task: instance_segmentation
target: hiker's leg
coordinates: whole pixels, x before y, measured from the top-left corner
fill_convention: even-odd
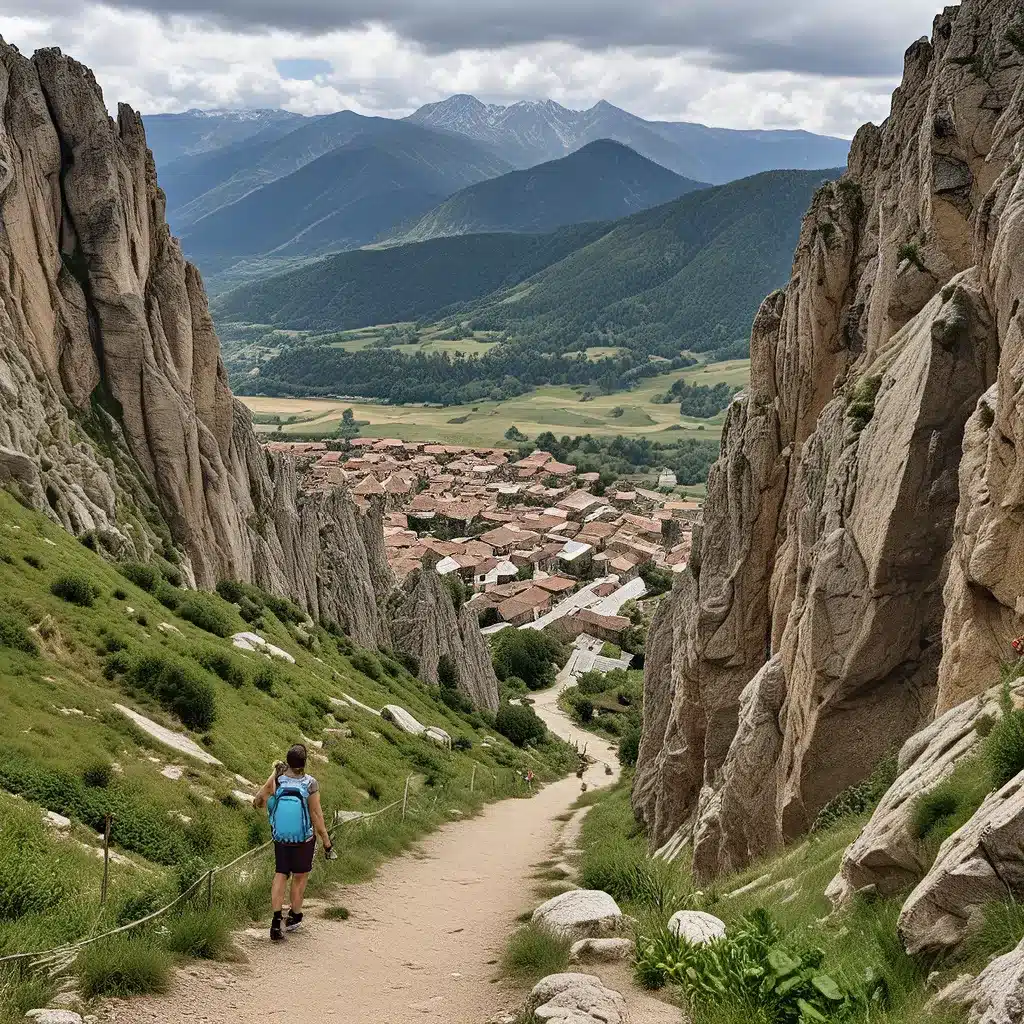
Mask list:
[[[272,885],[272,909],[275,913],[280,912],[283,908],[284,899],[288,881],[288,875],[280,873],[275,873]]]
[[[290,908],[293,914],[301,912],[305,889],[309,877],[309,873],[298,873],[292,876]]]

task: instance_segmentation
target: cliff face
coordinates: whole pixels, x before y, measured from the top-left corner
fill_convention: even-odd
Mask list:
[[[1024,443],[1019,383],[1024,355],[1020,326],[1024,128],[1024,31],[1015,5],[997,0],[967,0],[936,18],[932,38],[916,42],[907,53],[904,78],[882,127],[865,126],[854,139],[847,176],[819,190],[803,227],[789,286],[766,300],[753,327],[751,387],[731,408],[690,566],[658,620],[659,656],[649,659],[645,683],[645,727],[633,803],[658,845],[691,843],[695,868],[703,877],[734,869],[809,828],[821,808],[940,711],[991,687],[1021,625],[1020,507],[1024,484],[1015,455]]]
[[[77,534],[93,530],[111,553],[145,556],[174,544],[196,585],[208,588],[224,577],[248,580],[298,599],[312,616],[336,619],[360,644],[386,646],[396,641],[380,608],[395,587],[384,554],[379,516],[362,517],[343,493],[303,495],[293,465],[267,455],[257,442],[247,411],[231,396],[199,273],[186,262],[165,221],[165,204],[139,116],[123,104],[112,121],[91,71],[55,50],[42,50],[29,59],[0,41],[0,476],[0,481]],[[496,700],[496,679],[474,644],[454,646],[480,676],[473,684],[489,705]]]

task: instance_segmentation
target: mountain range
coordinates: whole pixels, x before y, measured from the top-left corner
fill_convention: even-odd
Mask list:
[[[456,95],[438,103],[425,105],[407,117],[407,121],[461,134],[489,144],[514,166],[522,168],[565,155],[597,139],[610,139],[623,143],[648,158],[690,179],[720,184],[767,170],[829,167],[845,164],[850,142],[800,131],[745,131],[710,127],[690,122],[648,121],[602,100],[587,110],[571,110],[551,100],[518,102],[507,106],[485,104],[471,95]]]
[[[622,346],[646,357],[673,358],[685,347],[699,352],[720,349],[745,338],[762,297],[786,280],[803,213],[822,182],[841,171],[769,172],[725,185],[690,192],[673,201],[614,222],[566,227],[546,235],[474,234],[343,254],[227,292],[213,302],[217,321],[271,324],[282,328],[326,332],[379,323],[446,318],[482,330],[494,330],[538,353],[559,354],[591,346]]]
[[[310,118],[280,110],[198,111],[147,116],[145,121],[172,229],[217,291],[232,274],[264,276],[294,262],[408,233],[418,238],[458,230],[545,230],[569,219],[615,217],[669,196],[677,185],[648,167],[643,173],[651,198],[636,197],[628,175],[612,193],[599,181],[585,182],[593,190],[589,200],[578,198],[579,213],[493,211],[460,225],[461,209],[439,211],[434,226],[416,227],[422,216],[468,186],[512,172],[559,160],[601,139],[620,143],[654,164],[696,183],[722,183],[769,169],[835,166],[845,160],[848,142],[801,132],[743,132],[683,123],[646,121],[603,101],[586,111],[571,111],[551,101],[518,103],[508,107],[488,106],[466,95],[423,107],[405,119],[367,117],[348,110]],[[511,203],[524,178],[504,181],[493,195]],[[602,173],[600,160],[587,165],[570,165],[561,172]],[[580,183],[545,199],[552,207],[571,197]],[[557,168],[538,172],[540,181],[560,173]]]
[[[567,224],[616,219],[674,199],[706,185],[683,177],[642,156],[621,143],[604,139],[590,143],[566,157],[482,181],[458,192],[423,217],[410,228],[393,237],[391,241],[419,241],[435,237],[486,232],[545,232]]]

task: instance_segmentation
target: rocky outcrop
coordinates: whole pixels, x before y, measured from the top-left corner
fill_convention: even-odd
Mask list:
[[[982,922],[985,905],[1010,898],[1024,891],[1024,772],[989,796],[968,823],[944,842],[933,865],[905,903],[899,919],[899,931],[909,954],[953,951]]]
[[[623,998],[619,993],[605,987],[597,976],[575,973],[564,973],[545,977],[533,988],[527,1004],[526,1018],[539,1024],[549,1022],[568,1024],[625,1024],[628,1019],[627,1007]]]
[[[1012,951],[995,959],[986,967],[972,984],[966,1000],[971,1004],[969,1020],[971,1024],[1018,1024],[1024,1017],[1024,941]]]
[[[1022,613],[1019,508],[1024,478],[1015,468],[1024,433],[1014,367],[1024,356],[1020,327],[1021,259],[1024,56],[1013,41],[1014,6],[995,0],[967,0],[937,16],[931,39],[918,41],[907,52],[904,76],[886,123],[857,133],[845,177],[819,190],[803,227],[789,286],[766,300],[753,326],[750,388],[730,409],[689,570],[660,614],[659,634],[672,648],[649,661],[645,681],[645,724],[633,801],[655,844],[676,852],[689,841],[700,878],[734,870],[807,830],[821,808],[941,711],[992,686]]]
[[[224,577],[246,580],[297,599],[314,618],[333,619],[362,645],[391,646],[391,627],[380,609],[395,585],[384,555],[379,509],[362,515],[342,492],[306,494],[293,463],[271,456],[259,445],[246,410],[231,395],[200,276],[185,260],[165,221],[165,203],[139,115],[123,104],[111,120],[92,72],[54,48],[27,58],[0,40],[0,462],[0,483],[77,535],[91,531],[109,554],[143,556],[176,549],[190,582],[207,589]],[[485,707],[497,706],[496,681],[481,659],[482,641],[459,624],[451,632],[447,647],[467,669],[466,691]]]
[[[899,775],[882,799],[869,821],[853,844],[845,851],[839,873],[829,886],[827,894],[836,905],[847,904],[858,891],[869,891],[885,897],[904,892],[923,878],[932,862],[927,852],[914,838],[911,829],[915,801],[936,789],[953,771],[958,764],[979,752],[983,740],[976,727],[985,717],[991,722],[1000,717],[1002,688],[994,687],[986,694],[958,705],[907,741],[899,754]],[[1024,693],[1024,680],[1018,680],[1012,687],[1018,702]]]

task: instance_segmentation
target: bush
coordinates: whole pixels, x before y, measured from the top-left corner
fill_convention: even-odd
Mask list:
[[[171,920],[165,940],[166,947],[172,952],[192,958],[214,960],[223,958],[230,950],[232,945],[231,923],[226,914],[216,908],[206,911],[188,911]]]
[[[76,961],[81,993],[86,1000],[101,997],[126,997],[150,993],[165,993],[169,986],[173,963],[170,954],[148,936],[127,937],[116,936],[83,948]]]
[[[214,596],[202,593],[191,593],[179,605],[177,613],[181,618],[218,637],[225,638],[233,632],[235,622]]]
[[[504,680],[511,676],[523,679],[530,690],[544,689],[554,683],[558,664],[563,664],[567,656],[566,648],[556,639],[538,630],[506,629],[495,635],[492,642],[494,667],[499,680]]]
[[[267,662],[259,666],[252,675],[251,680],[254,686],[259,690],[270,695],[274,695],[276,684],[280,678],[280,673],[277,667],[272,663]]]
[[[87,766],[82,773],[82,778],[85,785],[92,788],[107,788],[113,780],[113,768],[109,762],[101,761],[95,761]]]
[[[350,664],[356,671],[360,672],[376,682],[382,680],[382,669],[380,664],[376,657],[370,652],[360,650],[351,655],[350,659]]]
[[[160,603],[170,611],[176,611],[181,602],[183,595],[178,589],[165,581],[161,580],[153,594]]]
[[[236,689],[244,686],[248,678],[247,668],[240,660],[234,657],[227,651],[212,647],[200,649],[194,656],[200,665]]]
[[[188,727],[203,731],[209,728],[216,719],[216,709],[214,688],[207,677],[187,663],[178,661],[162,653],[145,653],[132,660],[126,676],[127,682],[156,698],[163,707],[174,714]]]
[[[440,687],[453,689],[457,688],[459,681],[459,673],[456,665],[449,655],[443,653],[439,659],[437,667],[437,673]]]
[[[66,878],[52,856],[42,824],[35,820],[31,821],[11,816],[0,825],[0,921],[14,921],[31,914],[41,914],[55,909],[74,887],[74,881]]]
[[[118,565],[118,571],[133,584],[152,594],[163,580],[162,575],[155,565],[137,562],[125,562]]]
[[[34,656],[39,654],[38,646],[32,634],[24,621],[15,615],[0,610],[0,647],[16,650]]]
[[[79,572],[69,572],[57,577],[51,585],[50,590],[53,595],[69,603],[84,607],[91,607],[101,592],[86,574]]]
[[[618,747],[618,757],[621,764],[625,767],[636,767],[641,739],[641,731],[634,728],[622,735]]]
[[[30,566],[38,570],[42,570],[43,565],[40,559],[33,554],[27,554],[23,556],[24,561]]]
[[[238,604],[244,599],[250,599],[246,585],[238,581],[232,580],[221,580],[216,585],[216,591],[223,599],[233,604]]]
[[[333,921],[347,921],[350,916],[349,910],[343,906],[338,905],[324,908],[321,915],[325,919]]]
[[[917,797],[913,803],[910,829],[912,836],[919,841],[937,844],[959,829],[972,815],[990,790],[990,782],[987,765],[982,759],[971,758],[960,762],[951,774],[932,790]]]
[[[1024,769],[1024,710],[1015,708],[1008,682],[1004,684],[1002,699],[1002,715],[992,726],[985,743],[985,756],[987,760],[993,789],[1000,789]]]
[[[518,747],[524,747],[530,740],[539,741],[546,737],[547,728],[531,706],[513,705],[506,702],[501,705],[497,714],[495,724],[495,729]]]

